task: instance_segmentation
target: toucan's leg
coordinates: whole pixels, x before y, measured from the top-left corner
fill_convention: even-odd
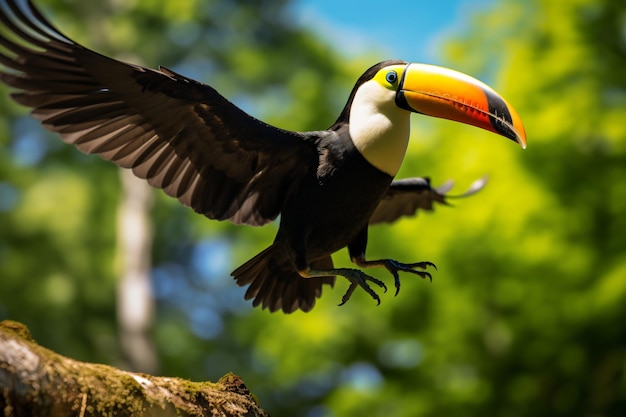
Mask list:
[[[364,273],[360,270],[347,268],[319,269],[312,269],[308,267],[298,271],[301,276],[305,278],[310,278],[328,276],[343,276],[350,281],[350,286],[349,288],[342,298],[342,302],[338,305],[344,305],[350,298],[352,294],[359,285],[362,288],[380,305],[380,298],[374,290],[369,286],[368,281],[372,282],[382,288],[386,292],[388,287],[381,281]]]
[[[369,281],[382,288],[386,293],[387,287],[383,282],[366,274],[359,270],[348,268],[329,268],[311,267],[312,263],[307,259],[306,240],[308,233],[304,232],[296,235],[300,238],[292,240],[292,247],[294,251],[295,265],[297,272],[304,278],[326,277],[333,276],[342,276],[350,281],[350,287],[342,298],[340,305],[345,304],[350,298],[355,289],[360,286],[380,305],[380,298],[374,290],[369,286],[368,281]]]
[[[431,274],[425,271],[415,270],[415,268],[425,269],[430,266],[437,268],[434,264],[430,262],[404,263],[399,262],[392,259],[382,259],[370,261],[366,260],[365,255],[365,251],[367,244],[367,226],[355,238],[348,247],[351,260],[357,265],[364,268],[379,267],[385,267],[393,276],[396,290],[395,294],[397,297],[400,287],[400,280],[398,272],[408,272],[419,276],[424,279],[427,278],[432,282],[432,278]]]

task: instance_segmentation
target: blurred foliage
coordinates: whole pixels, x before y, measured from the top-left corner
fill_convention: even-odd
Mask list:
[[[324,417],[361,415],[428,416],[620,416],[626,414],[626,74],[626,5],[622,0],[528,1],[505,0],[474,16],[472,22],[445,45],[443,64],[490,81],[518,110],[527,126],[530,147],[525,151],[491,134],[444,121],[430,121],[415,115],[413,140],[400,176],[430,175],[436,184],[452,176],[462,187],[488,172],[492,179],[483,193],[428,214],[371,230],[369,257],[391,256],[401,260],[431,260],[439,266],[431,285],[406,275],[398,298],[385,293],[378,308],[366,294],[358,293],[343,307],[336,306],[348,284],[340,280],[309,314],[277,315],[251,308],[227,273],[270,243],[276,226],[255,229],[208,221],[159,193],[155,208],[154,283],[158,306],[154,332],[163,374],[201,380],[217,378],[229,370],[241,375],[272,416]],[[0,129],[0,316],[27,323],[38,342],[76,358],[124,366],[117,340],[115,318],[114,214],[119,192],[116,168],[95,158],[82,155],[44,132],[9,100],[2,87]],[[77,40],[100,51],[149,66],[163,65],[209,83],[257,117],[289,129],[317,129],[332,124],[355,79],[376,57],[343,62],[338,54],[304,29],[290,24],[288,1],[190,1],[149,0],[97,2],[58,0],[46,2],[52,21]],[[349,264],[345,252],[334,257],[338,264]],[[384,270],[375,276],[389,280]]]

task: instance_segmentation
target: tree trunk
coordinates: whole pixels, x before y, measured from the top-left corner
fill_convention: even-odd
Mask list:
[[[5,320],[0,325],[0,411],[2,416],[21,417],[60,416],[64,417],[113,416],[119,417],[134,416],[247,416],[268,416],[259,406],[255,399],[238,376],[228,373],[216,383],[187,381],[177,378],[160,377],[128,372],[108,366],[81,362],[64,357],[36,344],[25,325]]]
[[[149,334],[154,314],[154,301],[150,279],[152,236],[152,228],[149,217],[149,210],[152,204],[152,189],[145,181],[135,177],[131,170],[119,169],[123,192],[118,208],[117,245],[116,261],[120,278],[117,287],[117,317],[119,325],[119,334],[122,348],[131,370],[149,373],[157,372],[158,366],[157,353]]]

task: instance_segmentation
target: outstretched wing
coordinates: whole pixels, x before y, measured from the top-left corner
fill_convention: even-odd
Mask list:
[[[5,28],[0,34],[0,80],[19,91],[11,95],[18,102],[33,109],[32,113],[47,129],[59,133],[62,139],[86,153],[96,154],[125,168],[130,168],[134,173],[196,211],[210,218],[254,225],[266,224],[278,215],[289,187],[297,186],[298,180],[316,161],[317,154],[314,143],[301,134],[272,127],[252,117],[228,101],[211,87],[163,68],[154,70],[121,62],[96,53],[72,41],[52,26],[30,2],[8,0],[0,5],[0,20]]]
[[[398,180],[391,183],[386,195],[379,204],[370,219],[369,224],[382,223],[391,223],[403,216],[413,216],[418,209],[432,211],[435,202],[448,205],[447,199],[452,198],[459,198],[471,195],[481,190],[487,184],[487,177],[483,177],[475,181],[466,192],[459,195],[447,195],[447,193],[454,185],[453,181],[449,180],[441,186],[436,188],[431,187],[430,178],[411,178]]]

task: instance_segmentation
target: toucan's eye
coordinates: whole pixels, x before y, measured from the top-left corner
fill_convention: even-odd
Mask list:
[[[398,76],[396,72],[394,71],[389,71],[386,75],[385,77],[386,81],[392,84],[396,83]]]

